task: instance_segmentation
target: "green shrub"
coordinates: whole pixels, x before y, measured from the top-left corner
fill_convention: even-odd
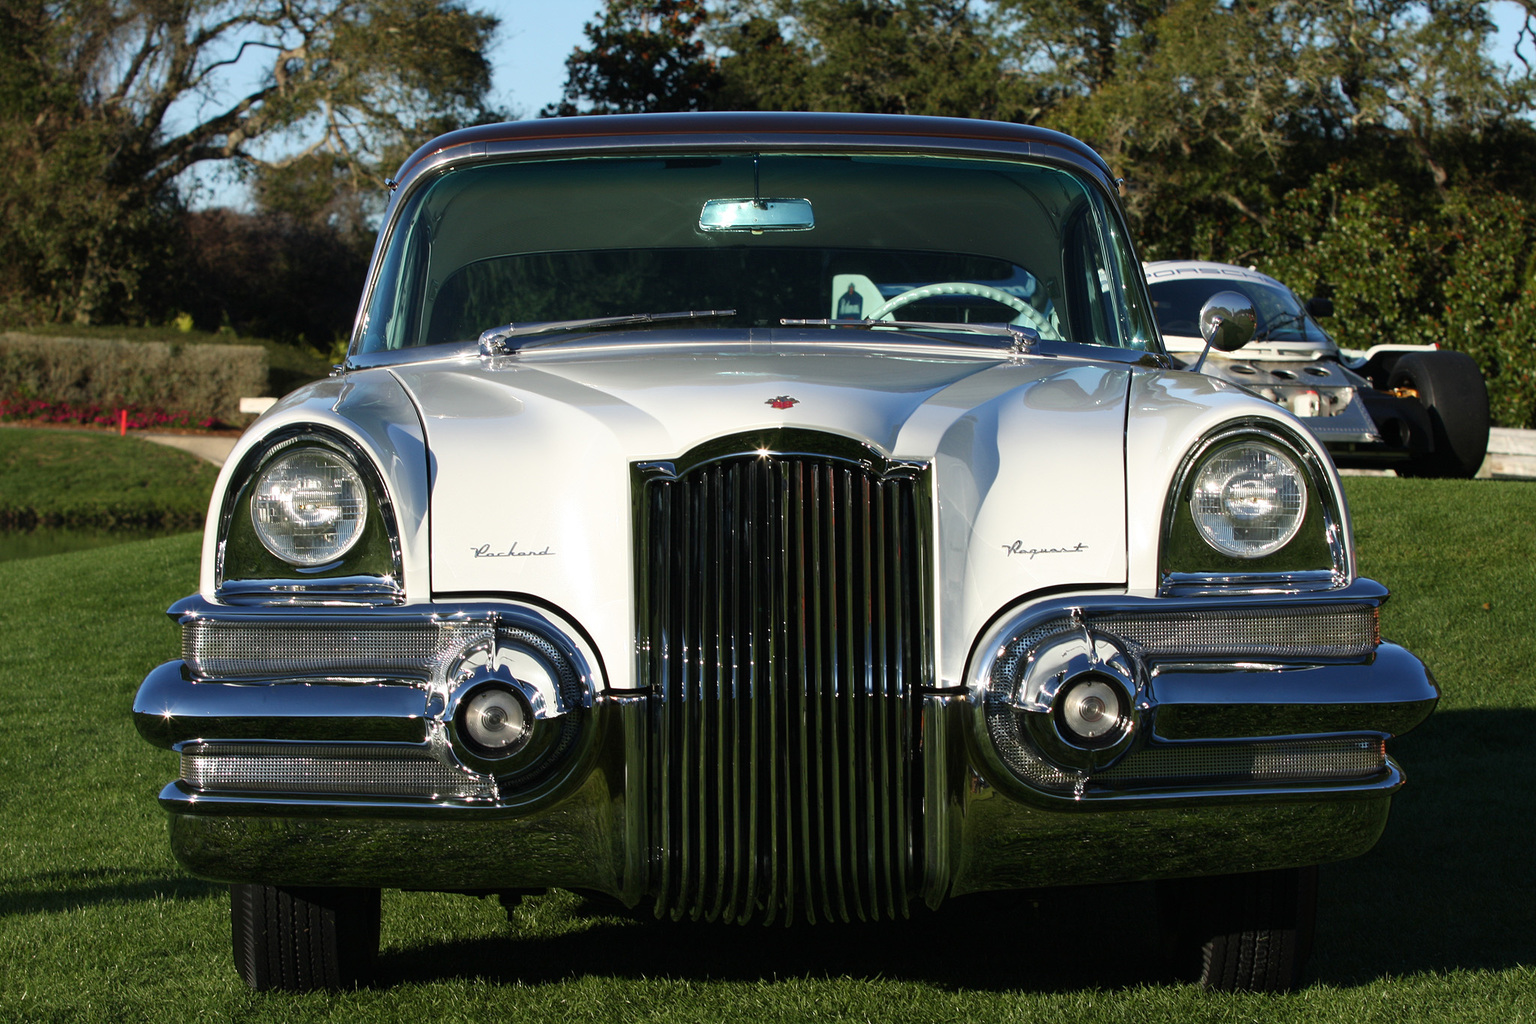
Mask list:
[[[262,347],[243,345],[190,345],[162,342],[135,342],[113,339],[46,337],[9,333],[0,335],[0,394],[80,405],[124,405],[188,411],[196,418],[210,417],[232,423],[240,421],[239,398],[265,394],[268,380],[267,353]]]
[[[1436,344],[1472,355],[1486,376],[1494,424],[1507,427],[1536,427],[1536,209],[1518,197],[1465,188],[1450,188],[1431,197],[1413,196],[1393,182],[1362,183],[1348,167],[1336,166],[1283,196],[1262,225],[1234,232],[1220,258],[1255,264],[1307,297],[1320,293],[1332,297],[1337,317],[1325,326],[1342,346],[1363,349],[1382,343]]]

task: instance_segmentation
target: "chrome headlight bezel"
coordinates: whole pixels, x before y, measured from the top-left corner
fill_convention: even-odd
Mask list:
[[[1331,589],[1346,585],[1352,575],[1342,499],[1325,465],[1301,437],[1282,423],[1264,420],[1247,420],[1229,423],[1205,436],[1187,452],[1165,501],[1159,564],[1160,593],[1172,593]],[[1298,478],[1297,518],[1275,543],[1260,545],[1259,553],[1247,557],[1232,552],[1243,544],[1224,544],[1201,527],[1192,504],[1201,477],[1219,458],[1243,450],[1263,454],[1293,468]]]
[[[221,505],[215,563],[215,587],[222,598],[238,602],[259,601],[300,604],[307,600],[355,600],[370,603],[403,600],[401,544],[392,502],[375,466],[356,442],[337,431],[319,427],[302,427],[276,433],[244,456]],[[253,510],[255,491],[260,481],[283,462],[309,450],[341,465],[360,486],[364,502],[357,517],[357,534],[327,558],[306,563],[283,558],[263,539]]]

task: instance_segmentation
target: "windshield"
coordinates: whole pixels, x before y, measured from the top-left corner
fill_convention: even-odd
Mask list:
[[[394,222],[364,317],[359,349],[368,352],[468,341],[502,325],[687,310],[734,310],[734,316],[709,320],[705,327],[776,327],[787,317],[1023,324],[1047,338],[1130,349],[1155,345],[1150,316],[1127,283],[1138,268],[1104,199],[1066,170],[1014,162],[940,157],[749,153],[745,154],[524,160],[451,169],[414,191]]]
[[[1149,282],[1149,289],[1159,329],[1166,335],[1199,338],[1199,312],[1204,303],[1219,291],[1229,290],[1243,294],[1253,303],[1258,317],[1254,340],[1288,343],[1327,343],[1328,335],[1311,319],[1293,292],[1277,284],[1269,284],[1249,278],[1223,277],[1218,279],[1181,277],[1176,279]]]

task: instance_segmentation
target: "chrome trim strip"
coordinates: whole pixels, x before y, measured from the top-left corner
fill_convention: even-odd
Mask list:
[[[194,681],[181,661],[172,661],[154,668],[137,691],[132,711],[137,729],[148,742],[167,750],[182,742],[204,738],[421,743],[426,740],[426,691],[414,685],[283,683],[260,685]]]
[[[219,596],[228,603],[255,605],[310,605],[317,603],[370,607],[375,605],[400,603],[403,588],[399,581],[390,577],[364,576],[329,577],[312,581],[288,579],[248,579],[225,582],[220,588]]]

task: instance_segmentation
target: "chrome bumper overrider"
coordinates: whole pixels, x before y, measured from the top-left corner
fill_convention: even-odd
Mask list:
[[[608,892],[632,904],[657,894],[656,830],[668,812],[648,775],[655,760],[657,710],[648,694],[605,689],[573,630],[527,607],[498,602],[384,609],[227,608],[192,598],[171,609],[184,625],[184,657],[151,671],[133,704],[136,724],[147,740],[181,754],[182,776],[162,790],[175,855],[194,874],[221,881],[459,889],[566,887]],[[1420,661],[1376,636],[1376,612],[1386,592],[1368,580],[1326,594],[1175,599],[1081,594],[1035,602],[1000,620],[976,646],[967,688],[919,690],[912,712],[911,764],[894,766],[913,778],[906,895],[933,905],[964,892],[1262,869],[1341,859],[1369,849],[1384,825],[1391,795],[1404,781],[1384,742],[1425,718],[1439,694]],[[503,684],[492,671],[501,651],[542,658],[560,691],[560,706],[534,728],[564,730],[527,763],[475,758],[452,726],[465,687]],[[1092,677],[1125,691],[1124,736],[1066,756],[1040,739],[1052,697],[1071,677],[1034,678],[1080,648]],[[742,759],[718,744],[710,756]]]

